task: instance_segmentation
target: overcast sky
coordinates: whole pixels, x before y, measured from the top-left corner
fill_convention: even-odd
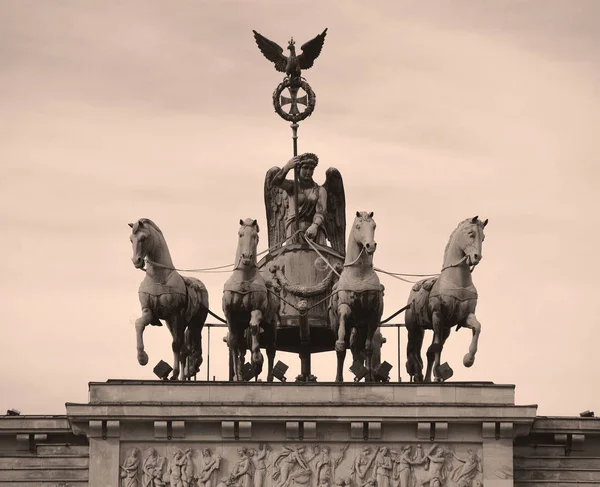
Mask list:
[[[0,343],[0,409],[17,408],[25,414],[62,414],[65,402],[87,402],[87,383],[112,378],[153,379],[152,367],[161,359],[171,361],[170,337],[165,327],[146,330],[146,348],[151,360],[145,368],[137,364],[133,321],[140,315],[137,288],[144,275],[132,266],[128,222],[148,216],[162,228],[177,267],[228,265],[234,258],[239,218],[253,217],[266,229],[263,189],[265,171],[290,159],[292,147],[290,126],[274,114],[270,98],[281,77],[253,44],[252,28],[283,45],[293,35],[299,45],[329,27],[322,53],[306,76],[317,95],[316,112],[299,127],[299,149],[320,155],[315,179],[323,183],[326,167],[336,166],[344,176],[348,218],[357,210],[373,211],[378,224],[376,266],[396,272],[429,273],[439,271],[446,242],[459,221],[476,215],[489,219],[482,261],[473,275],[479,294],[477,314],[482,326],[479,354],[472,369],[461,365],[471,337],[467,329],[450,335],[443,357],[455,370],[454,380],[515,384],[518,404],[538,404],[541,415],[575,415],[589,408],[600,412],[597,354],[600,332],[598,291],[600,72],[600,3],[593,0],[463,1],[313,2],[217,1],[58,1],[0,0],[0,228],[2,336]],[[227,359],[222,330],[212,330],[210,378],[227,379]],[[382,275],[386,288],[384,317],[405,305],[411,286]],[[209,289],[211,308],[219,314],[224,274],[199,275]],[[320,380],[334,380],[335,353],[315,356],[313,368]],[[395,331],[389,329],[383,355],[397,369]],[[279,355],[290,367],[290,381],[300,369],[297,356]],[[404,381],[406,335],[402,333],[401,370]],[[260,249],[266,248],[267,236],[263,231]]]

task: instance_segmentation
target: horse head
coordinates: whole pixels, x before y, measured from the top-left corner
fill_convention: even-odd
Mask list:
[[[154,235],[153,228],[154,226],[150,220],[143,218],[134,223],[127,224],[132,228],[132,232],[130,236],[130,240],[132,244],[133,252],[132,261],[134,266],[139,269],[144,269],[145,259],[152,251],[155,243],[153,236]]]
[[[375,252],[377,245],[374,239],[374,235],[376,227],[376,223],[373,219],[374,212],[361,212],[357,211],[355,220],[354,221],[350,237],[353,242],[358,245],[361,251],[363,250],[367,253],[371,255]]]
[[[457,248],[465,259],[468,266],[475,266],[482,260],[482,243],[485,238],[484,229],[489,220],[482,221],[475,217],[464,220],[457,228],[450,238],[447,250],[452,244]]]
[[[248,218],[244,220],[240,219],[240,228],[238,232],[238,246],[236,260],[236,268],[245,267],[256,267],[257,249],[259,238],[259,227],[256,220]]]

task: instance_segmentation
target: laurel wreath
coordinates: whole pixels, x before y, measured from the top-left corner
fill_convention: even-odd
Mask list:
[[[287,77],[283,82],[279,84],[273,94],[273,104],[276,112],[280,117],[289,122],[296,123],[309,117],[314,110],[316,102],[316,95],[308,83],[302,79],[298,80],[297,79],[293,80]],[[293,85],[291,84],[297,85],[305,91],[307,95],[308,102],[305,110],[301,113],[293,115],[284,111],[281,105],[281,95],[284,90]]]

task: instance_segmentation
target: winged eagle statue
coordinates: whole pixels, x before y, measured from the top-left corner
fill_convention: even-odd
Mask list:
[[[342,177],[337,168],[329,168],[326,172],[326,181],[322,186],[312,180],[312,173],[319,160],[315,154],[305,153],[292,159],[283,168],[273,167],[265,174],[264,192],[268,229],[269,248],[281,246],[284,242],[293,243],[304,243],[304,238],[300,235],[294,235],[296,227],[294,223],[296,217],[294,192],[296,188],[293,181],[286,179],[287,173],[297,165],[299,170],[298,199],[298,229],[319,245],[326,246],[328,241],[331,248],[341,256],[345,256],[345,235],[346,229],[345,206],[345,195]]]
[[[315,59],[319,56],[323,46],[327,30],[326,28],[323,32],[301,46],[302,54],[296,55],[295,44],[293,38],[289,41],[287,49],[291,52],[289,56],[283,55],[283,48],[275,42],[270,40],[253,30],[255,40],[260,50],[269,61],[273,62],[277,71],[281,72],[285,72],[290,79],[299,79],[301,76],[301,71],[312,67]]]

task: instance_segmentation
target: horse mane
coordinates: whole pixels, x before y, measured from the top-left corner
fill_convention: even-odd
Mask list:
[[[444,252],[444,261],[445,259],[451,243],[457,231],[461,230],[464,226],[467,223],[472,221],[472,218],[468,218],[460,222],[451,234],[446,245]]]
[[[164,235],[161,229],[151,220],[147,218],[141,218],[135,223],[133,230],[135,234],[139,228],[139,224],[149,225],[153,228],[164,238]]]

